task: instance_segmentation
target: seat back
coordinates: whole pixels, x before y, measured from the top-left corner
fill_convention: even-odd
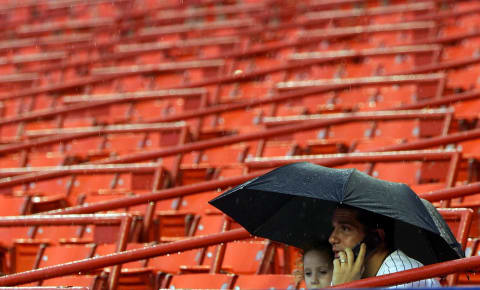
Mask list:
[[[220,270],[237,274],[261,274],[269,272],[273,259],[274,253],[274,247],[270,242],[258,241],[241,241],[237,242],[231,242],[226,244],[226,249],[222,258],[222,251],[218,251],[218,247],[222,247],[222,245],[217,246],[216,254],[212,258],[211,267],[214,267],[214,263],[223,260]],[[208,256],[206,258],[208,261]]]
[[[38,267],[42,268],[79,260],[90,258],[93,256],[94,248],[94,244],[88,244],[84,245],[65,245],[51,246],[47,246],[41,257]]]
[[[106,289],[106,277],[94,275],[71,275],[67,276],[63,276],[45,280],[43,281],[42,286],[51,286],[74,287],[85,287],[85,289],[96,290],[101,290]]]
[[[103,256],[115,253],[117,252],[117,244],[98,244],[95,251],[95,256]],[[144,260],[137,260],[139,261],[134,261],[126,263],[122,265],[122,268],[140,268],[144,267]],[[128,243],[126,248],[125,251],[137,249],[142,248],[148,246],[148,244],[136,243]]]
[[[189,288],[200,289],[231,289],[235,276],[231,274],[184,274],[180,275],[173,275],[168,285],[168,288],[173,289]]]
[[[223,215],[215,215],[203,214],[201,217],[196,229],[194,233],[193,232],[194,236],[200,236],[212,234],[221,232],[224,224],[225,220]]]
[[[242,275],[238,276],[233,288],[234,290],[249,289],[296,289],[296,287],[293,275],[273,274],[266,274],[262,275]]]
[[[152,258],[148,260],[147,266],[156,270],[167,273],[176,274],[180,273],[180,267],[185,266],[189,267],[198,265],[202,262],[203,252],[201,248],[197,250],[186,251],[175,254],[165,255]]]

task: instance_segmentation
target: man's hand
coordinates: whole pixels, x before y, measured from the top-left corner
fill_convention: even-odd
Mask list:
[[[352,249],[346,248],[344,252],[339,252],[339,258],[334,259],[333,264],[334,266],[332,280],[332,285],[336,285],[345,283],[361,279],[363,273],[365,268],[364,266],[364,262],[366,250],[366,245],[362,242],[360,249],[358,257],[355,259]]]

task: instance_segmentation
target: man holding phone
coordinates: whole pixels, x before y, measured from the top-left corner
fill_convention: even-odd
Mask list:
[[[336,285],[360,279],[393,273],[423,266],[421,263],[409,257],[399,250],[393,249],[393,223],[388,219],[364,210],[342,205],[335,210],[332,219],[333,230],[329,238],[329,242],[332,246],[334,254],[334,271],[332,281],[332,285]],[[441,287],[440,283],[435,279],[428,279],[395,286],[393,288],[414,287]]]

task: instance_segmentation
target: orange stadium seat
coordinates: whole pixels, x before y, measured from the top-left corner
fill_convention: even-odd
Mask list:
[[[86,259],[92,257],[94,253],[95,248],[90,244],[85,245],[69,245],[51,246],[47,246],[43,252],[40,257],[40,261],[37,268],[41,268],[63,263],[70,262],[77,260]]]
[[[252,241],[250,242],[237,242],[227,243],[222,265],[223,271],[230,272],[237,274],[258,274],[269,273],[271,265],[274,259],[275,248],[270,242],[262,242]],[[214,260],[219,258],[215,257]]]
[[[232,289],[238,290],[245,289],[254,289],[252,288],[261,289],[297,289],[294,281],[295,279],[293,275],[269,274],[264,274],[262,275],[239,275]]]
[[[99,289],[103,289],[106,285],[107,282],[105,278],[99,275],[74,275],[72,276],[65,276],[49,279],[47,279],[42,282],[42,286],[56,286],[60,285],[68,287],[76,287],[78,286],[87,287],[92,290]]]
[[[218,289],[231,289],[233,282],[235,276],[231,274],[183,274],[181,275],[173,275],[169,283],[162,288],[168,289],[187,288],[208,288],[210,287]]]

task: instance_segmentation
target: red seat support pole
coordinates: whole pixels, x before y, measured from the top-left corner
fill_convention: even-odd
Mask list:
[[[7,286],[23,284],[31,282],[80,272],[124,263],[172,253],[210,246],[218,244],[237,240],[250,238],[251,236],[245,229],[237,229],[226,232],[164,244],[138,249],[132,250],[94,258],[86,259],[78,261],[30,271],[0,277],[0,286]]]
[[[476,139],[480,137],[480,129],[474,129],[472,130],[450,134],[445,136],[435,137],[414,141],[409,142],[404,144],[392,145],[368,151],[369,152],[383,152],[388,151],[411,150],[418,150],[437,146],[450,144]]]
[[[466,185],[443,189],[430,192],[429,193],[419,194],[420,197],[425,199],[431,202],[435,202],[443,200],[451,199],[478,193],[480,192],[480,182],[477,182]]]

